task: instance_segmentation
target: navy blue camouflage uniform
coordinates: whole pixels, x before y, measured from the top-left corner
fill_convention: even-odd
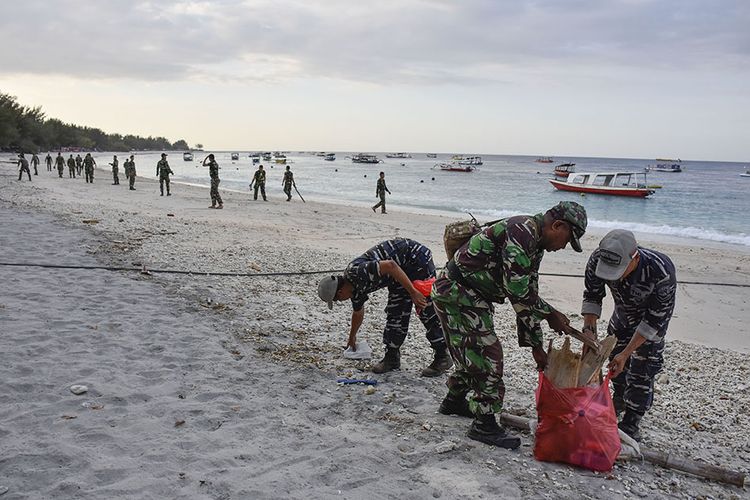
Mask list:
[[[615,303],[615,309],[608,326],[608,334],[617,336],[617,343],[611,355],[610,360],[624,350],[637,331],[647,341],[634,351],[621,374],[612,380],[615,399],[623,399],[626,409],[642,417],[652,406],[654,377],[662,370],[666,332],[675,307],[676,283],[675,267],[669,257],[659,252],[639,247],[640,260],[637,268],[626,279],[609,282],[596,277],[595,272],[599,259],[599,250],[593,252],[586,267],[584,296],[582,314],[601,316],[602,300],[606,294],[605,285],[609,287]]]
[[[407,336],[413,302],[408,292],[393,277],[380,275],[378,261],[392,260],[399,266],[410,280],[424,280],[435,277],[436,273],[430,249],[411,239],[397,238],[379,243],[352,261],[345,270],[344,277],[353,285],[353,293],[351,299],[353,310],[358,311],[363,308],[371,293],[382,288],[388,288],[388,302],[385,309],[387,317],[383,335],[383,342],[388,347],[399,348]],[[445,342],[442,330],[431,301],[428,297],[428,306],[417,313],[426,330],[426,335],[433,348],[444,348]]]

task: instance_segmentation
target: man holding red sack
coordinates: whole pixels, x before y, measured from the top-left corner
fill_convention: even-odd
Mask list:
[[[606,234],[589,259],[586,269],[582,311],[584,318],[584,333],[596,339],[596,321],[601,316],[602,300],[606,294],[605,285],[609,287],[615,303],[615,309],[608,326],[608,334],[617,336],[617,343],[610,357],[609,367],[612,377],[613,401],[617,415],[624,413],[618,427],[637,441],[641,438],[639,427],[642,418],[652,405],[654,378],[662,370],[666,331],[674,310],[676,290],[676,273],[672,261],[665,254],[638,246],[634,236],[630,231],[616,229]]]

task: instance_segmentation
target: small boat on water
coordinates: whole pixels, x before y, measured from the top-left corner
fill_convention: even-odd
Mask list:
[[[742,177],[750,177],[750,169],[749,169],[744,173],[739,175]]]
[[[335,161],[336,157],[335,158],[335,153],[328,153],[323,156],[324,160],[329,161]]]
[[[474,166],[474,167],[483,165],[483,159],[479,156],[470,156],[466,157],[462,157],[455,160],[459,165],[464,166]]]
[[[542,163],[553,163],[553,159],[550,157],[540,157],[536,159],[535,162]]]
[[[351,157],[352,162],[357,163],[376,164],[382,161],[375,155],[359,153]]]
[[[597,194],[644,198],[654,193],[654,189],[648,186],[645,172],[606,172],[602,173],[571,173],[566,181],[553,179],[549,182],[557,189],[562,191],[577,192],[588,194]]]
[[[274,159],[275,163],[280,164],[286,164],[287,162],[287,158],[285,157],[281,158],[276,158]]]
[[[239,153],[231,153],[231,160],[235,161],[238,160],[239,160]]]
[[[554,175],[561,177],[565,177],[567,178],[570,174],[575,172],[575,163],[566,163],[558,165],[554,168]]]
[[[438,168],[442,171],[457,172],[472,172],[476,170],[476,166],[472,165],[463,165],[458,162],[451,162],[449,163],[440,163],[436,164],[434,168]]]
[[[394,153],[386,154],[386,158],[395,158],[404,159],[411,158],[411,155],[401,152],[399,153]]]
[[[682,168],[680,163],[658,163],[655,165],[650,165],[646,167],[647,172],[648,171],[662,172],[677,173],[682,172]]]
[[[194,157],[192,152],[184,152],[183,155],[183,160],[186,161],[193,161]]]
[[[426,153],[426,157],[429,158],[437,158],[437,154],[433,153]]]
[[[266,152],[262,154],[262,159],[265,161],[270,161],[272,160],[272,156],[271,153],[267,152]]]

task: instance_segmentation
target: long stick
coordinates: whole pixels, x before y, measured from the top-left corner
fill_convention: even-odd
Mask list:
[[[712,465],[686,458],[677,457],[671,454],[648,449],[641,447],[640,450],[644,460],[656,465],[689,473],[704,478],[738,486],[743,487],[745,483],[745,474],[740,472],[734,471],[721,467]],[[528,419],[505,413],[501,413],[499,417],[500,422],[512,427],[523,430],[530,430]]]
[[[294,188],[297,193],[303,202],[303,203],[307,203],[306,202],[298,190],[296,186],[297,185],[293,185]]]

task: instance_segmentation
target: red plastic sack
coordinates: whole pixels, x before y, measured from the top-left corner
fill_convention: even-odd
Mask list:
[[[535,437],[534,457],[538,460],[543,461],[567,463],[596,471],[610,471],[621,449],[616,417],[609,389],[609,374],[600,386],[558,389],[540,371],[538,388],[536,392],[537,411],[539,421]]]
[[[433,277],[425,280],[417,280],[411,281],[416,290],[426,297],[429,297],[434,283],[437,279]]]

